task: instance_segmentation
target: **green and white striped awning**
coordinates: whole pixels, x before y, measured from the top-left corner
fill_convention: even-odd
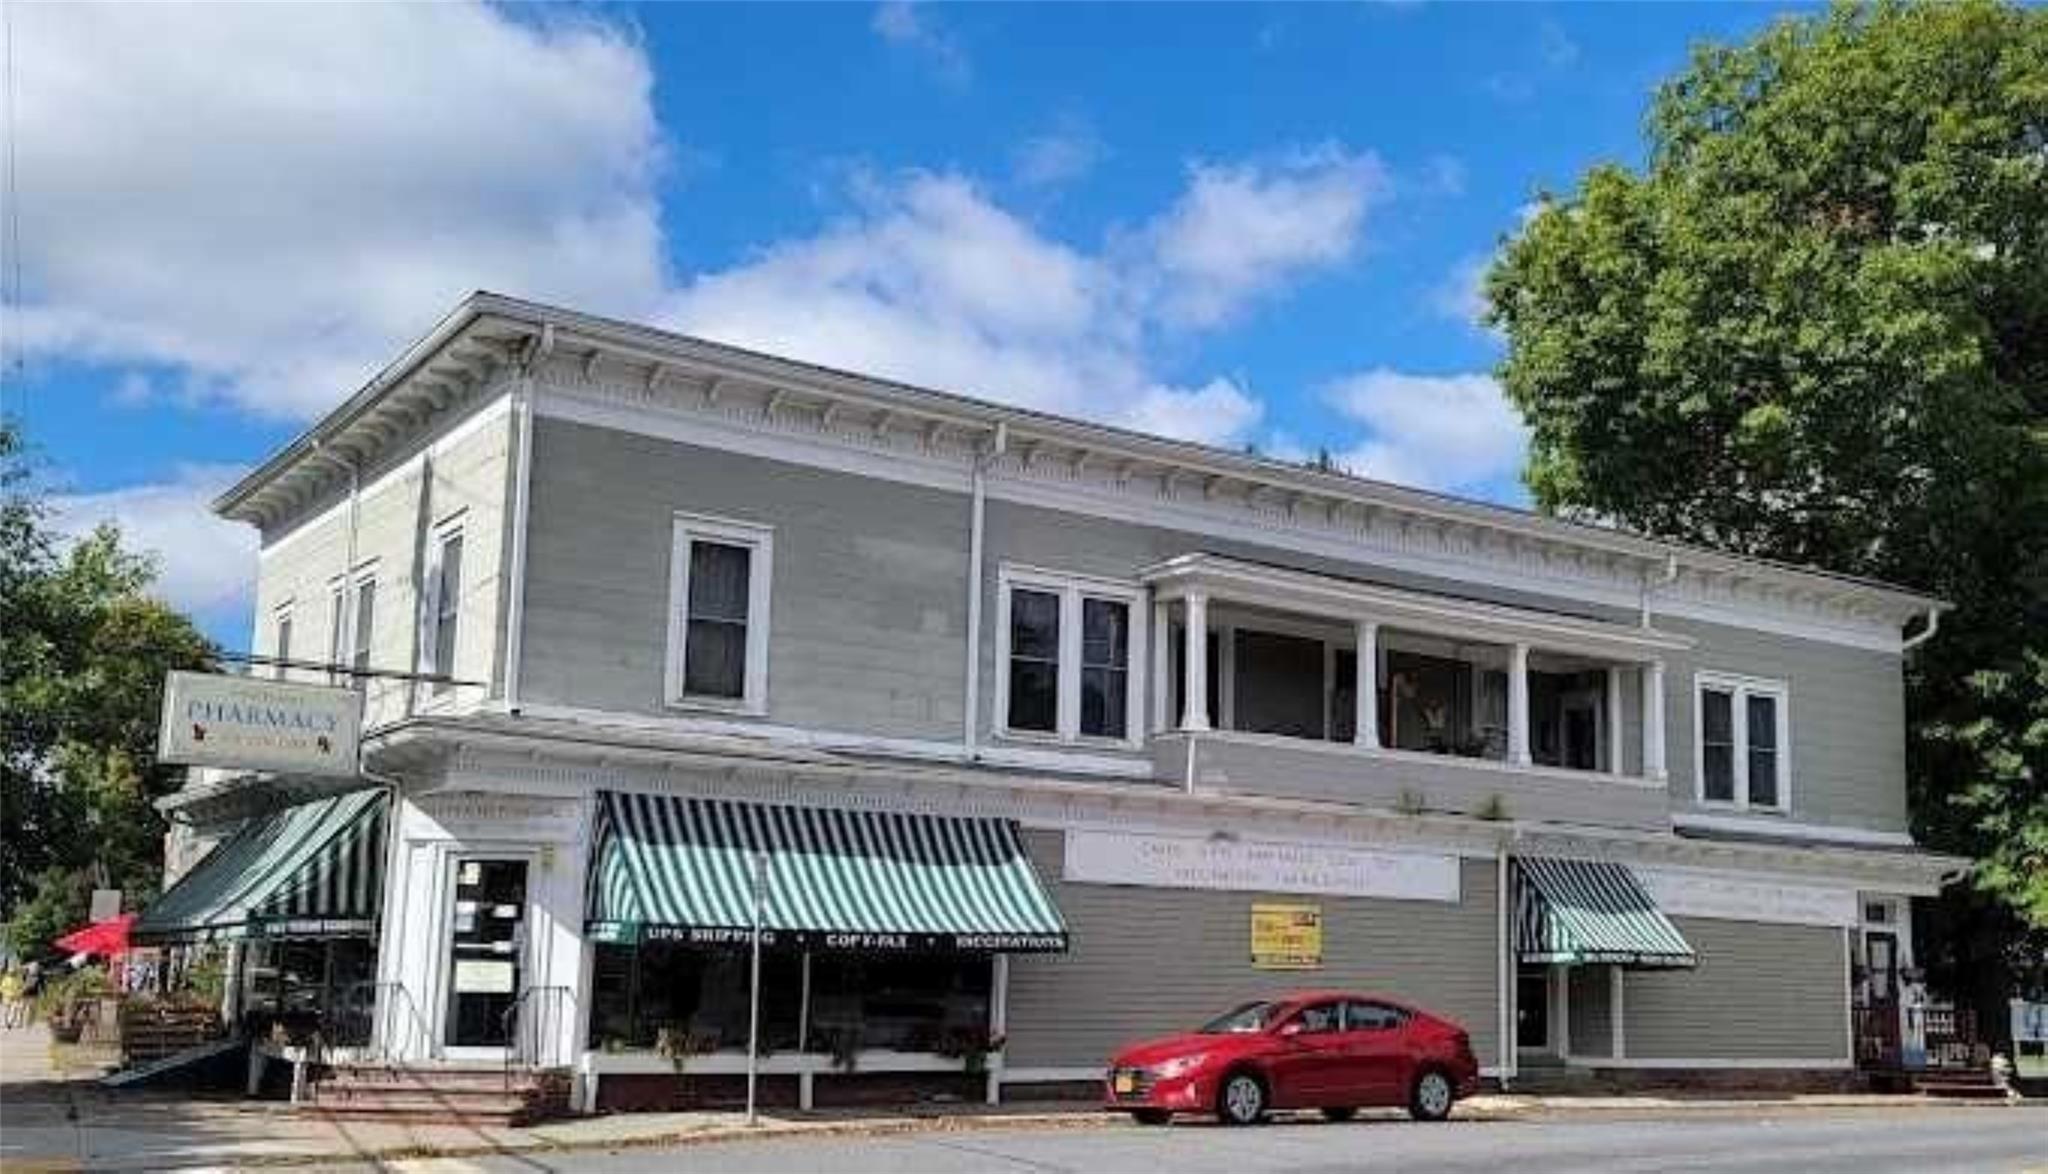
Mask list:
[[[600,792],[588,901],[589,932],[601,942],[676,941],[700,944],[737,944],[751,940],[757,861],[762,882],[760,905],[764,941],[826,949],[1057,952],[1068,946],[1065,923],[1035,872],[1010,821],[609,792]]]
[[[1640,968],[1689,968],[1697,964],[1693,949],[1628,868],[1615,862],[1522,856],[1514,862],[1517,946],[1520,961],[1535,963],[1612,964]]]
[[[144,911],[131,929],[131,938],[141,942],[207,941],[248,937],[336,937],[366,935],[373,931],[381,894],[387,799],[380,789],[366,789],[299,804],[252,819],[224,841]]]

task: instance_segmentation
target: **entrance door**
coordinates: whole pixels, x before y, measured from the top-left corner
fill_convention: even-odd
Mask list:
[[[528,864],[522,860],[461,859],[456,862],[455,899],[450,937],[451,972],[444,1042],[451,1047],[502,1047],[508,1043],[507,1015],[521,989]]]
[[[1517,1014],[1517,1045],[1520,1050],[1545,1051],[1550,1048],[1550,976],[1548,967],[1522,963],[1517,970],[1516,1010]]]
[[[1888,932],[1866,932],[1865,937],[1869,999],[1873,1005],[1884,1006],[1894,1005],[1898,998],[1898,943],[1895,935]]]

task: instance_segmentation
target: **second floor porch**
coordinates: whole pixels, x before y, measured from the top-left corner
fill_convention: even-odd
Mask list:
[[[1654,827],[1668,823],[1664,655],[1690,647],[1690,640],[1650,628],[1406,590],[1204,554],[1188,554],[1147,569],[1141,577],[1151,592],[1148,739],[1155,776],[1192,789],[1223,789],[1490,817]]]

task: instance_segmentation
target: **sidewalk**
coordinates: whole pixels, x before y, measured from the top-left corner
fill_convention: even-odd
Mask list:
[[[8,1171],[127,1170],[295,1165],[357,1160],[684,1145],[763,1136],[866,1136],[913,1131],[1041,1128],[1099,1129],[1130,1126],[1086,1103],[1019,1105],[995,1109],[971,1105],[932,1106],[918,1110],[764,1114],[758,1127],[747,1128],[740,1114],[716,1112],[621,1115],[574,1120],[523,1128],[335,1121],[276,1102],[197,1100],[180,1094],[107,1094],[90,1081],[97,1072],[62,1073],[52,1066],[47,1034],[39,1029],[0,1032],[0,1162]],[[1457,1115],[1464,1120],[1523,1120],[1591,1114],[1606,1116],[1776,1112],[1805,1109],[1896,1111],[1928,1102],[1912,1097],[1831,1095],[1742,1098],[1691,1096],[1534,1096],[1488,1095],[1461,1102]]]

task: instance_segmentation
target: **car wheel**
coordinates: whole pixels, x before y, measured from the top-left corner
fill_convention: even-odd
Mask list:
[[[1262,1118],[1266,1110],[1266,1090],[1256,1076],[1245,1072],[1238,1072],[1226,1077],[1218,1093],[1218,1116],[1227,1125],[1247,1125],[1255,1123]]]
[[[1149,1126],[1163,1126],[1169,1123],[1172,1115],[1169,1111],[1160,1109],[1137,1109],[1131,1111],[1131,1116],[1137,1124]]]
[[[1322,1115],[1331,1122],[1344,1122],[1352,1120],[1356,1116],[1357,1108],[1348,1107],[1326,1107],[1321,1110]]]
[[[1442,1121],[1449,1116],[1455,1100],[1455,1091],[1449,1077],[1440,1069],[1424,1069],[1418,1074],[1411,1089],[1409,1110],[1412,1117],[1421,1121]]]

